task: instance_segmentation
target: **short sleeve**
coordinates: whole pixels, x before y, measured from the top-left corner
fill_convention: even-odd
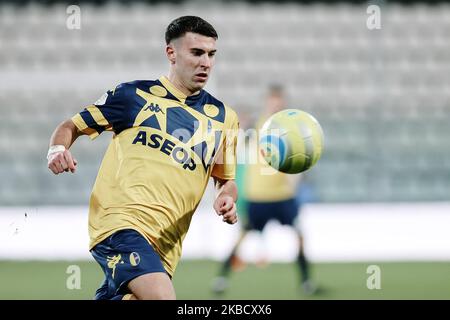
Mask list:
[[[239,126],[239,122],[238,118],[236,114],[233,110],[229,109],[230,114],[226,128],[224,134],[224,141],[215,163],[211,175],[214,177],[226,180],[231,180],[235,179],[236,171],[236,153],[237,141]]]
[[[113,131],[117,132],[123,125],[124,121],[124,112],[129,100],[129,89],[125,84],[121,84],[114,89],[108,91],[93,104],[88,106],[82,111],[71,118],[73,122],[79,130],[88,135],[91,139],[95,139],[100,134],[104,131]]]

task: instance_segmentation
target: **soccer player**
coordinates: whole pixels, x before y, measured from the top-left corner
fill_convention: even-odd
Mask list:
[[[304,248],[304,239],[301,230],[296,224],[300,208],[296,198],[300,175],[290,175],[279,172],[269,167],[261,157],[255,157],[259,160],[255,163],[247,163],[245,170],[245,175],[239,175],[238,179],[244,177],[245,181],[237,181],[238,185],[244,184],[243,195],[239,198],[244,198],[247,202],[246,206],[247,220],[239,237],[227,259],[223,263],[218,276],[214,281],[212,287],[213,293],[219,295],[224,293],[228,285],[228,278],[233,268],[233,264],[239,260],[237,252],[247,233],[253,230],[262,232],[266,224],[271,220],[278,220],[281,224],[290,226],[296,231],[299,249],[297,258],[297,262],[301,277],[301,283],[304,293],[308,295],[316,293],[316,285],[310,280],[309,264],[306,258]],[[273,85],[269,90],[266,102],[266,108],[265,112],[256,124],[256,129],[259,130],[263,124],[271,115],[284,109],[286,105],[284,94],[281,86]],[[259,137],[250,137],[251,145],[255,146]],[[250,152],[257,152],[258,148],[249,146]]]
[[[57,127],[51,137],[48,155],[48,167],[55,174],[76,170],[77,162],[68,149],[80,135],[88,135],[92,140],[105,130],[113,131],[113,137],[105,154],[91,194],[89,214],[90,251],[103,270],[106,278],[96,293],[95,299],[175,299],[176,295],[171,280],[182,252],[182,244],[187,232],[193,215],[202,197],[210,176],[214,178],[217,194],[213,207],[226,224],[237,223],[236,207],[237,189],[234,181],[235,171],[235,152],[238,121],[236,113],[203,89],[211,73],[215,59],[217,34],[213,26],[201,18],[193,16],[183,16],[171,22],[165,31],[166,53],[170,65],[167,77],[163,76],[156,80],[146,80],[123,83],[105,93],[99,100]]]

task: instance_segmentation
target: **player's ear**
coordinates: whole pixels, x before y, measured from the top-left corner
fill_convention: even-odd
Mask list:
[[[166,54],[171,64],[175,64],[176,53],[175,52],[173,44],[172,45],[171,43],[166,46]]]

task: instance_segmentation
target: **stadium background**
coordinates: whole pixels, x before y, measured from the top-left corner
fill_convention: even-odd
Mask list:
[[[92,142],[84,136],[74,145],[73,152],[79,161],[78,172],[74,175],[53,176],[47,169],[45,157],[51,133],[58,123],[99,98],[105,91],[121,82],[156,77],[166,72],[163,35],[166,24],[180,15],[193,14],[203,17],[214,25],[219,33],[217,64],[207,89],[242,113],[255,118],[261,110],[265,90],[271,83],[283,83],[289,96],[289,107],[304,109],[317,117],[325,132],[325,151],[321,160],[305,177],[302,220],[308,253],[314,265],[313,276],[326,290],[319,298],[326,299],[446,299],[450,298],[450,111],[450,4],[442,2],[293,2],[218,2],[214,1],[128,2],[81,2],[81,29],[68,30],[66,23],[72,12],[67,12],[68,3],[49,1],[42,2],[8,1],[0,5],[0,299],[90,299],[103,276],[87,251],[87,205],[91,188],[104,151],[111,136],[107,133]],[[296,282],[294,234],[279,225],[270,224],[262,240],[253,233],[244,244],[240,255],[250,263],[246,270],[233,275],[230,292],[224,298],[247,299],[303,299]],[[218,268],[218,261],[228,253],[239,229],[223,225],[211,210],[213,191],[209,188],[195,216],[184,246],[184,255],[173,281],[180,299],[210,299],[209,285]],[[378,265],[381,271],[381,290],[369,290],[366,285],[369,265]],[[370,3],[381,7],[381,29],[369,30],[366,25]],[[66,285],[70,265],[80,266],[81,289],[69,290]],[[263,268],[253,265],[264,256],[272,262]]]

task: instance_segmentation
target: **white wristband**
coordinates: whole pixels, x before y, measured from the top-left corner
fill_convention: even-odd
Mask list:
[[[49,149],[47,155],[47,160],[49,159],[50,155],[60,152],[64,152],[66,149],[64,145],[51,145]]]

